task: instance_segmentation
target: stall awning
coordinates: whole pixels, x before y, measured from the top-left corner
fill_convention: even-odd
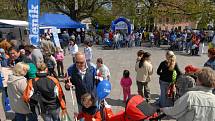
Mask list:
[[[28,26],[28,22],[26,21],[14,20],[10,20],[0,19],[0,25],[2,26],[6,25],[4,26],[9,25],[14,26],[27,27]]]
[[[40,25],[47,26],[53,26],[59,28],[57,29],[64,28],[85,28],[85,25],[73,20],[68,16],[63,14],[56,14],[46,13],[42,15],[39,20]]]

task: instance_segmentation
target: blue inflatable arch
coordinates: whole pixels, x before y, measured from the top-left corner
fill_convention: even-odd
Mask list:
[[[114,33],[115,31],[115,26],[117,23],[122,21],[126,23],[128,27],[128,31],[129,35],[131,32],[131,24],[127,19],[123,17],[119,17],[119,18],[113,21],[112,20],[111,28]]]

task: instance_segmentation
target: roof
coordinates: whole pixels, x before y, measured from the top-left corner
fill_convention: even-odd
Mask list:
[[[3,24],[15,26],[20,26],[27,27],[28,26],[28,22],[27,21],[13,20],[0,19],[0,24]]]
[[[49,26],[53,26],[59,28],[57,29],[62,28],[85,28],[85,25],[73,20],[68,16],[63,14],[58,14],[46,13],[42,15],[39,20],[40,25]]]

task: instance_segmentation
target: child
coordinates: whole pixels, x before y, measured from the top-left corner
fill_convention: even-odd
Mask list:
[[[55,71],[55,67],[56,65],[54,57],[53,59],[51,53],[46,53],[44,61],[45,62],[48,69],[48,75],[52,76],[52,75],[57,79],[58,79],[57,75]]]
[[[89,61],[91,61],[93,56],[91,46],[92,46],[90,42],[88,41],[86,41],[84,42],[85,46],[84,51],[86,59],[86,62],[89,63],[91,62]]]
[[[131,94],[130,90],[132,90],[130,88],[132,84],[132,81],[130,77],[129,78],[130,72],[128,70],[124,70],[123,75],[123,76],[120,83],[123,89],[124,101],[125,103],[128,96],[129,97]]]
[[[100,112],[97,106],[96,105],[96,101],[95,97],[92,94],[86,93],[85,94],[81,96],[82,110],[82,112],[78,114],[79,113],[74,113],[74,116],[77,117],[78,120],[82,118],[84,118],[85,121],[99,121],[103,120],[101,118]]]
[[[59,47],[58,46],[57,51],[55,54],[55,58],[57,62],[58,78],[59,77],[63,77],[64,75],[64,67],[63,63],[64,57],[64,53],[63,53],[61,48]]]

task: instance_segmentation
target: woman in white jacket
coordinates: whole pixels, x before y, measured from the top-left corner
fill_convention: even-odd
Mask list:
[[[78,46],[75,41],[76,40],[70,39],[69,44],[69,48],[68,46],[69,51],[72,56],[73,60],[73,63],[75,63],[75,55],[78,51]]]
[[[153,73],[153,67],[150,61],[150,58],[151,54],[147,52],[144,52],[143,56],[140,61],[137,62],[135,66],[136,76],[136,81],[138,90],[138,94],[145,97],[148,102],[150,98],[150,90],[148,86],[148,82],[152,81],[151,80],[151,76]],[[143,92],[143,86],[144,88],[144,95]]]
[[[31,111],[28,106],[28,104],[23,101],[22,96],[24,91],[27,86],[27,81],[25,77],[24,77],[29,69],[29,67],[28,65],[21,62],[18,62],[13,69],[13,74],[9,75],[9,78],[7,84],[7,89],[8,95],[10,102],[11,107],[12,109],[15,113],[15,121],[26,121],[26,117],[28,117],[28,121],[37,121],[37,116],[31,113]]]

